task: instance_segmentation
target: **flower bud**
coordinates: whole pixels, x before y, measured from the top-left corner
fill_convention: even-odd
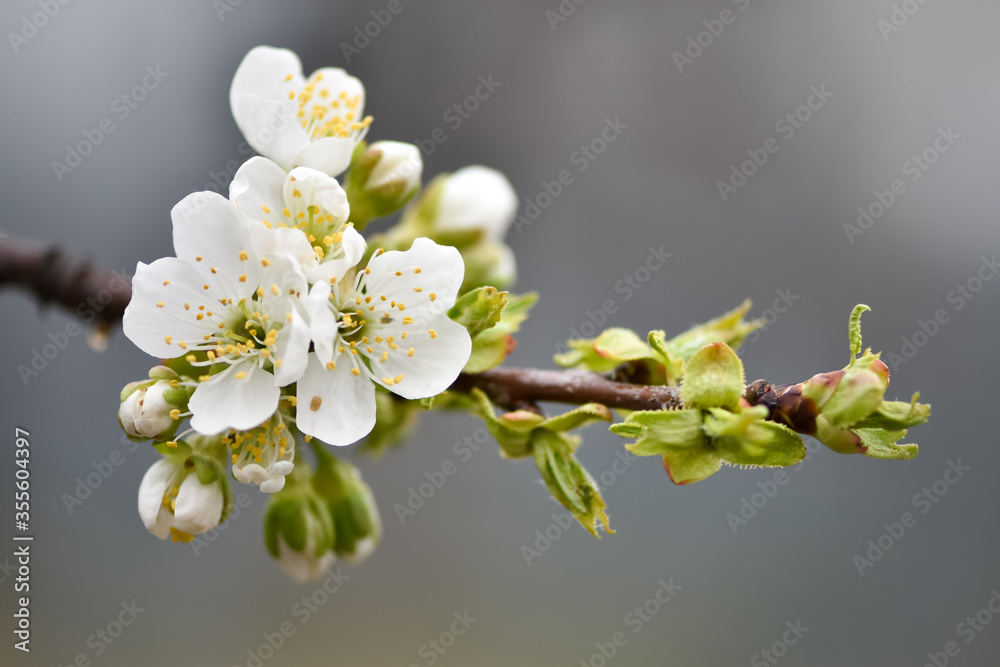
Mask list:
[[[187,392],[179,387],[173,387],[170,380],[158,380],[151,383],[141,383],[136,387],[128,385],[123,393],[124,397],[119,410],[119,419],[122,427],[128,436],[139,439],[147,439],[152,438],[161,440],[175,433],[179,420],[172,416],[178,414],[175,410],[186,410]]]
[[[439,196],[434,222],[436,228],[443,231],[482,230],[486,237],[495,240],[501,240],[505,235],[515,215],[518,203],[516,194],[508,179],[500,171],[482,166],[470,166],[459,170],[448,177]]]
[[[420,187],[422,175],[422,158],[416,146],[394,141],[382,141],[373,144],[355,156],[346,187],[351,208],[351,218],[360,228],[371,219],[388,215],[402,208],[416,193]]]
[[[194,536],[208,531],[220,524],[228,513],[226,508],[232,504],[227,500],[231,495],[227,479],[221,474],[221,467],[209,460],[183,454],[167,456],[153,464],[145,474],[139,488],[138,508],[141,519],[149,531],[161,540],[172,536],[174,541],[190,542]]]
[[[313,481],[313,488],[325,500],[335,526],[335,538],[334,550],[338,556],[353,564],[360,563],[373,552],[381,536],[381,522],[379,512],[370,487],[364,482],[358,468],[329,454],[323,454],[320,459]]]
[[[264,524],[265,545],[282,569],[297,582],[304,583],[320,578],[335,560],[335,555],[331,550],[334,540],[334,527],[325,503],[305,486],[293,485],[273,496],[265,511]]]

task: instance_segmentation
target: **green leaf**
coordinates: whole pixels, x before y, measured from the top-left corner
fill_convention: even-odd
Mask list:
[[[906,444],[900,445],[896,443],[906,435],[906,430],[897,430],[891,431],[880,428],[859,428],[854,430],[861,440],[862,446],[866,448],[865,455],[871,458],[893,460],[909,460],[915,458],[918,453],[918,444]]]
[[[852,426],[874,412],[879,407],[883,400],[885,388],[882,378],[872,371],[858,368],[849,368],[845,373],[834,393],[821,408],[821,413],[829,419],[832,424],[842,426]]]
[[[638,456],[664,455],[673,451],[707,448],[708,440],[702,429],[702,415],[698,410],[663,410],[634,412],[627,417],[624,423],[612,425],[611,432],[623,437],[637,439],[635,443],[625,446],[629,451]]]
[[[474,336],[471,356],[464,369],[467,373],[479,373],[499,365],[516,346],[516,342],[511,335],[519,330],[520,326],[527,318],[530,310],[538,298],[537,294],[530,293],[523,295],[506,295],[507,303],[500,316],[500,321],[495,325]]]
[[[624,361],[645,359],[653,357],[654,351],[634,332],[628,329],[620,328],[611,328],[601,333],[593,342],[594,352],[601,358],[618,363]]]
[[[635,443],[625,446],[629,451],[640,456],[662,455],[665,470],[673,483],[683,485],[705,479],[720,469],[722,461],[717,452],[709,448],[709,440],[702,428],[702,414],[699,410],[637,411],[629,415],[624,423],[612,425],[611,432],[623,437],[635,439]]]
[[[750,424],[743,436],[725,436],[718,439],[714,444],[721,458],[730,464],[761,466],[790,466],[801,462],[806,454],[804,443],[798,434],[783,425],[772,422],[761,421]]]
[[[586,426],[599,421],[612,422],[611,410],[602,404],[590,403],[544,421],[541,427],[554,432],[565,432]]]
[[[738,348],[748,334],[764,325],[762,320],[757,320],[746,322],[743,318],[751,306],[751,300],[745,300],[739,307],[723,315],[708,322],[694,327],[668,341],[666,345],[670,352],[671,358],[677,358],[686,362],[700,349],[709,343],[722,342],[734,348]]]
[[[684,359],[679,357],[675,357],[669,348],[665,340],[665,332],[660,330],[655,330],[648,333],[647,339],[648,345],[659,354],[665,367],[667,379],[666,383],[676,386],[684,371]]]
[[[853,310],[849,319],[849,342],[851,353],[851,364],[852,366],[857,355],[861,352],[862,346],[862,339],[860,327],[860,320],[863,313],[872,310],[867,305],[859,304]]]
[[[814,437],[835,452],[843,454],[863,454],[864,450],[859,435],[847,428],[833,424],[822,414],[816,418],[816,431]]]
[[[875,412],[857,424],[857,428],[880,428],[888,430],[902,430],[923,424],[930,418],[931,405],[918,403],[920,393],[916,392],[913,396],[910,403],[895,401],[883,401]]]
[[[573,454],[573,446],[567,442],[565,436],[546,430],[536,433],[533,447],[535,462],[544,482],[555,500],[569,510],[583,527],[594,536],[600,538],[597,527],[599,521],[607,532],[612,533],[606,511],[606,504],[601,495],[594,480],[582,466]]]
[[[744,389],[744,372],[742,362],[732,349],[725,343],[720,342],[706,345],[693,355],[687,363],[681,386],[681,395],[686,408],[704,408],[717,407],[732,408],[737,405]]]
[[[474,388],[471,393],[479,406],[479,414],[484,420],[488,431],[497,441],[501,449],[501,454],[506,458],[523,458],[532,455],[531,438],[531,432],[545,419],[539,415],[525,411],[509,413],[499,420],[496,416],[494,408],[487,395],[478,388]]]
[[[579,368],[599,373],[607,372],[613,369],[618,363],[613,360],[606,359],[597,354],[593,347],[593,339],[571,339],[566,342],[570,350],[555,355],[554,360],[557,365],[566,368]]]
[[[703,429],[706,434],[714,438],[726,436],[745,436],[753,424],[763,421],[768,417],[769,412],[766,406],[755,406],[734,412],[723,408],[712,408],[708,410],[709,414],[705,417]]]
[[[670,480],[677,485],[685,485],[703,480],[711,476],[721,468],[722,459],[716,451],[708,449],[695,449],[691,450],[675,450],[663,455],[664,468]]]
[[[466,327],[470,335],[474,337],[485,330],[495,326],[501,321],[501,313],[507,305],[507,292],[501,292],[493,287],[481,287],[471,291],[460,297],[449,312],[450,318]]]

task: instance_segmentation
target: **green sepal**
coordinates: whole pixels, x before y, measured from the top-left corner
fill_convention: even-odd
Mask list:
[[[474,337],[482,332],[495,326],[500,323],[502,312],[507,305],[507,292],[500,292],[494,287],[487,286],[475,289],[465,294],[458,299],[448,314],[451,319],[466,327],[470,335]]]
[[[862,304],[858,304],[853,310],[849,319],[849,343],[851,354],[851,360],[850,365],[853,365],[857,356],[861,352],[862,346],[862,339],[860,325],[861,315],[865,312],[870,312],[871,310],[869,306]]]
[[[153,380],[179,380],[180,376],[173,370],[167,366],[163,365],[151,368],[148,374],[148,377]]]
[[[220,479],[223,475],[220,475],[221,468],[215,460],[205,457],[196,455],[191,458],[194,464],[194,471],[198,478],[200,484],[208,485]]]
[[[176,387],[172,387],[164,391],[163,394],[164,400],[168,403],[182,410],[183,411],[187,409],[188,403],[190,396],[189,390],[186,387],[178,386]]]
[[[889,460],[909,460],[915,458],[918,453],[918,444],[897,444],[906,434],[907,430],[888,430],[880,428],[858,428],[853,431],[860,437],[862,445],[865,449],[864,455],[871,458]]]
[[[928,404],[917,403],[921,394],[917,392],[913,396],[910,403],[895,401],[883,401],[876,411],[856,424],[857,428],[879,428],[893,431],[898,430],[903,430],[923,424],[929,419],[932,407]]]
[[[281,491],[272,495],[264,514],[264,536],[266,549],[276,559],[280,557],[279,538],[283,538],[286,545],[293,550],[301,553],[308,547],[309,530],[314,531],[314,545],[313,556],[320,557],[332,548],[335,531],[333,522],[325,503],[306,486],[300,485],[288,485]]]
[[[140,381],[135,381],[128,384],[120,391],[120,402],[123,403],[130,395],[143,388],[147,388],[151,386],[155,383],[155,380],[144,380]]]
[[[570,511],[580,524],[595,537],[601,538],[596,526],[600,522],[608,533],[615,533],[610,528],[605,503],[593,478],[582,466],[573,454],[574,446],[565,435],[544,429],[535,434],[533,450],[536,465],[553,498]]]
[[[744,369],[741,361],[734,351],[724,342],[719,342],[706,345],[693,355],[687,363],[681,385],[681,394],[684,405],[689,408],[704,409],[712,407],[734,408],[738,404],[744,389]]]
[[[181,460],[189,458],[193,454],[193,450],[191,446],[183,440],[179,440],[176,447],[170,447],[164,442],[155,442],[151,445],[156,451],[165,457],[181,459]]]
[[[517,346],[512,334],[519,330],[522,323],[527,319],[530,310],[539,297],[534,292],[522,295],[506,295],[506,305],[501,312],[499,322],[473,337],[471,357],[463,370],[468,373],[479,373],[499,365]]]
[[[201,350],[196,350],[181,356],[163,361],[163,366],[173,372],[178,376],[192,378],[196,378],[209,372],[203,367],[197,367],[187,360],[187,356],[194,355],[197,361],[205,361],[208,359],[206,351]],[[173,378],[163,378],[166,379],[175,379]],[[228,368],[228,365],[223,366]]]
[[[696,326],[666,342],[666,346],[672,358],[682,359],[686,363],[699,350],[709,343],[722,342],[733,348],[738,348],[749,334],[764,325],[762,320],[745,321],[744,317],[751,307],[749,298],[736,308],[721,316],[703,324]]]
[[[312,488],[325,502],[334,525],[335,538],[332,549],[340,556],[349,559],[355,555],[359,542],[370,538],[376,545],[381,537],[381,520],[373,493],[355,466],[329,453],[323,445],[313,447],[317,454],[318,464],[312,480]]]

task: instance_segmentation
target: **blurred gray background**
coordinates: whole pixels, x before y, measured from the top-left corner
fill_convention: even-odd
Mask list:
[[[567,168],[575,179],[535,222],[508,237],[521,265],[517,288],[543,295],[509,364],[548,367],[558,345],[612,299],[607,325],[678,332],[753,297],[753,313],[771,324],[743,353],[749,377],[790,383],[847,363],[846,317],[857,302],[874,307],[864,320],[865,344],[895,355],[939,309],[949,318],[907,363],[895,366],[889,396],[906,400],[917,389],[935,407],[933,420],[909,434],[922,448],[916,461],[895,463],[840,456],[824,449],[798,468],[747,524],[730,527],[744,500],[761,502],[775,471],[728,469],[685,489],[670,484],[655,458],[604,475],[614,535],[597,542],[576,525],[563,532],[533,465],[501,460],[492,441],[464,462],[452,446],[481,427],[472,417],[431,414],[404,448],[362,466],[381,503],[386,532],[379,550],[360,568],[343,567],[342,587],[304,620],[300,601],[318,589],[294,585],[270,560],[261,543],[259,493],[239,486],[249,504],[206,549],[160,542],[145,531],[135,510],[136,487],[155,453],[123,446],[115,417],[118,391],[152,364],[118,332],[106,354],[94,354],[79,334],[40,373],[24,382],[16,369],[73,320],[63,312],[42,310],[21,292],[0,292],[4,362],[0,382],[3,489],[12,485],[15,425],[31,431],[33,489],[32,649],[31,656],[12,650],[13,583],[8,546],[0,550],[4,664],[93,665],[770,665],[925,665],[993,665],[1000,650],[1000,621],[986,608],[1000,580],[997,564],[1000,451],[995,409],[1000,280],[975,283],[983,261],[1000,251],[997,187],[1000,6],[984,0],[925,3],[856,0],[804,3],[793,0],[569,2],[547,1],[401,1],[401,9],[349,62],[344,49],[390,2],[192,2],[9,0],[2,5],[2,227],[9,233],[46,239],[118,269],[171,254],[169,210],[246,158],[227,103],[230,78],[247,50],[261,43],[297,50],[307,73],[321,66],[344,66],[366,84],[373,139],[425,140],[440,126],[449,138],[424,160],[426,176],[480,162],[508,173],[524,204]],[[580,458],[596,476],[611,470],[622,441],[596,427],[586,435]],[[393,508],[450,459],[459,470],[402,524]],[[115,129],[60,182],[52,166],[105,117]],[[898,178],[906,192],[853,243],[844,229]],[[725,202],[717,187],[770,137],[780,148]],[[489,74],[502,85],[457,127],[443,117]],[[121,464],[71,513],[63,499],[118,450]],[[628,126],[582,173],[578,151],[616,118]],[[124,119],[117,99],[142,81],[148,65],[168,74]],[[660,245],[673,256],[631,295],[619,285]],[[110,644],[97,637],[132,600],[144,611]],[[796,129],[782,119],[808,102],[813,85],[833,94]],[[948,128],[959,137],[924,171],[913,162]],[[856,559],[880,539],[892,547],[860,574]],[[275,653],[258,647],[285,622],[294,632]],[[670,579],[683,588],[663,607],[647,601]],[[466,610],[475,622],[451,644],[448,627]],[[523,552],[547,530],[555,539],[528,564]],[[899,539],[883,535],[907,511],[916,519]],[[1,525],[14,534],[10,493],[5,490]],[[957,462],[970,469],[952,485],[938,480]],[[918,498],[937,481],[937,503]],[[697,56],[680,71],[674,53]],[[799,639],[785,623],[809,629]],[[450,644],[442,655],[427,642]]]

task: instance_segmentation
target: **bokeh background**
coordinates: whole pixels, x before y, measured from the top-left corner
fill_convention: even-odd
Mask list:
[[[4,359],[0,374],[2,489],[12,489],[15,425],[31,431],[33,488],[32,652],[13,651],[11,545],[0,550],[4,665],[69,665],[81,655],[93,665],[603,665],[599,647],[621,630],[627,640],[608,664],[702,666],[775,664],[818,666],[928,664],[953,641],[950,665],[994,665],[1000,650],[1000,621],[985,607],[998,586],[1000,448],[996,417],[1000,280],[985,281],[971,298],[955,296],[1000,249],[997,188],[1000,6],[983,0],[798,2],[794,0],[401,2],[401,10],[357,53],[344,51],[390,2],[196,2],[8,0],[1,7],[2,227],[9,233],[46,239],[119,270],[171,254],[169,210],[181,197],[227,178],[246,156],[228,106],[229,80],[246,51],[261,43],[299,52],[306,69],[343,66],[366,83],[373,139],[424,140],[441,127],[449,139],[424,159],[426,176],[480,162],[507,172],[524,203],[567,168],[575,180],[532,224],[508,236],[520,263],[519,289],[543,295],[509,364],[549,367],[557,346],[613,299],[608,325],[678,332],[751,298],[770,326],[743,351],[749,377],[790,383],[847,362],[846,317],[857,302],[873,306],[863,326],[866,345],[894,354],[940,309],[949,317],[907,363],[895,365],[889,397],[907,399],[917,389],[934,407],[933,421],[909,434],[922,450],[912,462],[881,462],[817,451],[744,526],[728,519],[774,478],[774,470],[726,470],[690,488],[673,487],[655,459],[604,476],[614,535],[597,542],[576,525],[563,532],[551,517],[558,512],[530,464],[501,460],[492,441],[464,462],[452,446],[481,427],[472,417],[430,414],[405,447],[362,467],[382,506],[385,530],[381,547],[305,620],[298,604],[316,585],[295,586],[269,559],[260,536],[262,499],[253,487],[237,488],[249,504],[206,549],[160,542],[145,532],[135,510],[136,487],[155,453],[123,446],[115,415],[119,389],[152,363],[117,332],[105,354],[94,354],[79,334],[39,375],[23,380],[17,369],[73,319],[10,290],[0,293]],[[611,470],[622,441],[596,427],[587,433],[580,457],[596,477]],[[116,128],[72,172],[57,178],[52,165],[107,116]],[[450,459],[459,470],[403,523],[393,508]],[[907,191],[861,235],[850,240],[844,227],[898,178]],[[771,136],[781,148],[724,202],[718,186]],[[856,560],[906,511],[917,520],[862,576]],[[474,92],[480,75],[502,84],[456,129],[443,115]],[[572,157],[617,117],[627,127],[582,173]],[[65,497],[118,450],[122,461],[82,504],[67,507]],[[124,119],[114,101],[140,83],[149,66],[168,73]],[[631,295],[619,286],[661,245],[672,257]],[[833,94],[790,135],[777,124],[808,101],[813,85]],[[132,600],[144,611],[111,645],[94,637]],[[913,162],[948,128],[960,137],[914,182]],[[683,589],[645,621],[633,614],[670,578]],[[428,646],[465,611],[476,621],[441,655]],[[950,462],[970,468],[931,505],[913,498],[944,478]],[[296,630],[274,655],[257,648],[286,621]],[[522,549],[547,530],[556,537],[529,565]],[[675,54],[689,48],[689,37],[704,46],[680,71]],[[11,494],[5,490],[1,526],[14,534]],[[799,640],[785,623],[809,628]]]

